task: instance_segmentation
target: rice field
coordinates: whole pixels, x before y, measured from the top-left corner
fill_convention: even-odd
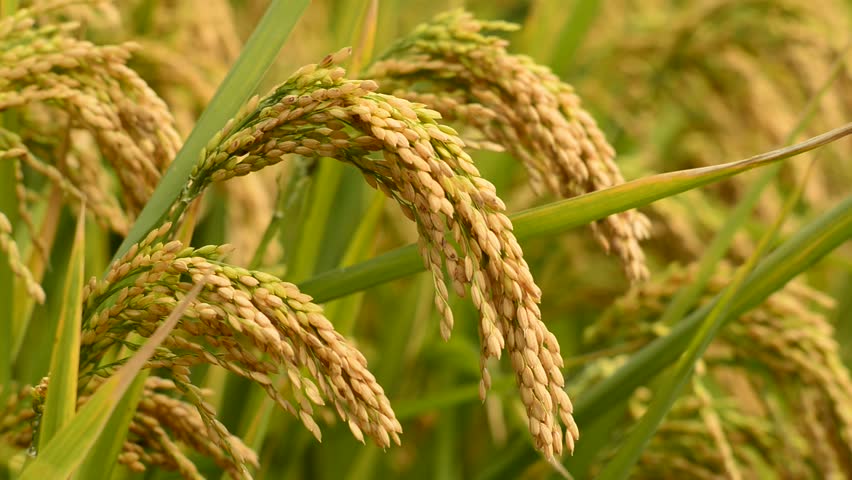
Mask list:
[[[0,0],[0,480],[59,479],[514,479],[847,478],[852,476],[852,163],[852,5],[842,0],[700,0],[370,1],[320,0]]]

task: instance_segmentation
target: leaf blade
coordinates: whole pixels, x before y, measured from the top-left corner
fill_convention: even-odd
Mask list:
[[[84,284],[85,244],[85,204],[81,209],[77,223],[63,290],[63,302],[58,315],[49,373],[50,384],[47,392],[39,437],[39,448],[47,445],[54,435],[70,422],[76,412],[77,390],[77,378],[79,365],[82,310],[82,295]]]
[[[113,257],[113,262],[122,255],[134,244],[139,242],[151,229],[160,224],[185,185],[200,153],[207,143],[228,120],[233,117],[253,93],[276,57],[289,34],[309,4],[309,0],[274,0],[267,8],[266,12],[242,50],[240,55],[197,122],[180,151],[160,181],[153,194]]]
[[[175,308],[166,320],[149,338],[145,343],[117,372],[104,382],[79,411],[76,416],[55,435],[34,461],[27,466],[18,480],[41,480],[47,478],[68,478],[84,460],[87,454],[92,448],[118,405],[131,385],[137,380],[137,375],[148,360],[177,324],[190,302],[194,300],[204,284],[198,282]]]

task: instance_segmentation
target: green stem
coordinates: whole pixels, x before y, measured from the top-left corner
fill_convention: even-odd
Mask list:
[[[282,223],[285,218],[291,221],[298,216],[298,207],[301,203],[310,184],[310,172],[313,168],[314,160],[310,159],[300,158],[295,165],[286,186],[281,187],[279,183],[278,196],[276,200],[276,208],[249,264],[249,269],[256,269],[260,267],[269,244],[282,228]]]
[[[331,219],[332,208],[336,193],[340,185],[345,165],[335,160],[325,158],[320,161],[316,179],[310,193],[311,202],[301,225],[298,244],[292,256],[288,258],[288,277],[294,281],[299,281],[306,278],[313,274],[323,246],[323,241]]]

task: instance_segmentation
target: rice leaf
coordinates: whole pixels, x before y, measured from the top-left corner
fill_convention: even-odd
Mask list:
[[[11,379],[11,366],[12,358],[9,353],[12,349],[13,321],[16,317],[14,307],[15,277],[8,263],[5,254],[0,261],[0,318],[9,319],[0,322],[0,388],[8,385]],[[17,209],[17,200],[15,196],[15,176],[12,162],[0,162],[0,212],[5,213],[9,218],[10,222],[14,227]]]
[[[284,42],[308,5],[309,0],[273,0],[243,49],[235,64],[219,87],[216,94],[200,117],[174,161],[164,175],[150,199],[113,257],[113,261],[117,259],[161,222],[184,187],[192,169],[198,160],[201,151],[206,144],[225,123],[237,113],[239,109],[254,92],[266,72],[277,56]]]
[[[71,421],[55,434],[41,451],[38,456],[22,473],[19,480],[40,480],[48,478],[67,478],[80,466],[103,432],[106,425],[127,391],[137,378],[138,373],[177,324],[186,309],[203,287],[203,283],[197,283],[175,308],[163,324],[150,336],[148,340],[115,374],[105,381]]]
[[[82,312],[82,292],[84,284],[85,244],[85,206],[79,214],[64,283],[61,309],[59,309],[49,371],[49,383],[39,435],[39,448],[46,446],[55,435],[72,420],[76,413],[78,372],[80,353],[80,343]]]
[[[124,445],[129,426],[136,412],[144,388],[145,382],[148,377],[148,371],[144,370],[138,373],[127,391],[120,399],[99,436],[81,464],[71,478],[75,480],[84,480],[94,478],[110,478],[118,463],[116,460]]]
[[[36,300],[31,296],[26,294],[25,286],[18,284],[15,293],[16,300],[14,310],[17,317],[13,329],[12,358],[17,359],[31,321]],[[48,252],[54,245],[62,209],[62,192],[58,187],[52,186],[50,190],[47,203],[38,233],[40,241]],[[36,248],[32,248],[26,265],[38,282],[42,280],[47,267],[47,261]]]
[[[385,202],[385,196],[380,192],[375,192],[373,198],[348,247],[340,264],[342,268],[365,260],[372,254],[375,237]],[[325,308],[327,317],[334,319],[338,331],[345,335],[350,335],[361,306],[363,299],[363,293],[358,293],[328,304]]]

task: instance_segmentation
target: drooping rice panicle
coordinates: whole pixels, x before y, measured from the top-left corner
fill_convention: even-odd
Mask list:
[[[495,34],[516,29],[515,25],[499,21],[479,21],[467,12],[459,10],[438,15],[432,22],[418,26],[411,35],[399,40],[366,74],[377,80],[385,92],[433,107],[447,119],[476,130],[485,140],[484,145],[499,145],[523,163],[535,188],[563,197],[570,197],[609,187],[624,181],[614,159],[615,153],[571,86],[563,82],[548,69],[523,56],[507,52],[508,42]],[[627,276],[632,280],[644,279],[648,272],[639,242],[648,236],[649,222],[642,214],[633,210],[610,216],[592,225],[597,239],[606,251],[614,251],[621,259]]]
[[[482,179],[455,131],[434,121],[440,114],[423,106],[393,96],[375,93],[376,82],[344,79],[345,71],[335,65],[349,54],[346,50],[330,55],[319,64],[306,66],[262,99],[256,96],[207,146],[171,216],[178,219],[184,207],[210,184],[253,172],[280,161],[284,155],[293,153],[309,157],[332,157],[359,167],[368,182],[396,201],[406,215],[418,225],[420,253],[433,276],[436,289],[436,306],[442,315],[441,332],[446,339],[453,326],[453,316],[448,304],[449,287],[464,296],[468,286],[473,302],[480,313],[481,367],[482,377],[480,392],[483,398],[490,385],[490,376],[485,366],[487,358],[500,356],[504,348],[508,349],[537,447],[549,458],[560,453],[565,443],[571,451],[578,432],[571,413],[573,408],[564,388],[558,342],[542,323],[539,307],[540,291],[533,280],[505,213],[505,206],[490,183]]]
[[[149,362],[148,367],[168,370],[176,386],[198,409],[206,423],[218,430],[218,444],[223,446],[229,435],[201,399],[202,395],[189,379],[189,367],[199,364],[218,366],[255,382],[282,407],[300,419],[318,439],[322,436],[313,417],[314,407],[329,401],[360,441],[367,434],[382,448],[398,442],[401,427],[382,388],[367,369],[366,359],[339,334],[322,314],[322,308],[314,304],[293,285],[268,274],[228,265],[220,260],[231,248],[211,246],[198,249],[186,248],[177,240],[165,244],[154,242],[171,227],[165,224],[113,265],[103,281],[91,280],[85,290],[84,324],[82,336],[81,375],[84,380],[110,373],[97,367],[102,356],[116,342],[126,342],[130,333],[149,335],[198,279],[204,278],[208,285],[189,308],[173,334],[164,342],[162,350]],[[277,373],[286,373],[294,401],[286,400],[272,380]]]

